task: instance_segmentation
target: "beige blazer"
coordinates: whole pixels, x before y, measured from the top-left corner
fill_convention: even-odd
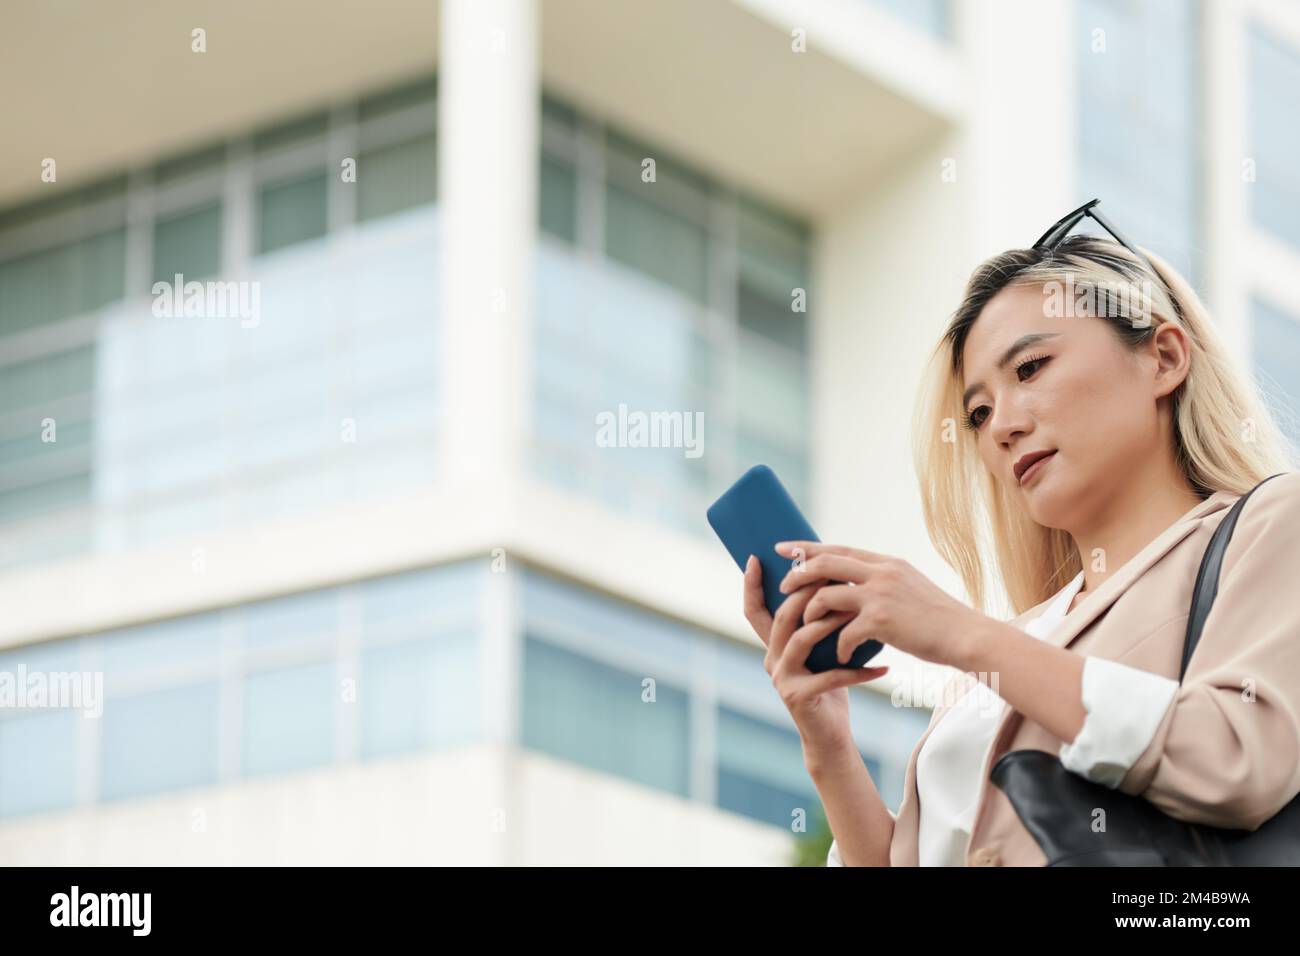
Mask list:
[[[1217,597],[1183,681],[1150,744],[1120,782],[1120,791],[1143,796],[1164,812],[1181,819],[1218,826],[1255,829],[1300,793],[1300,474],[1276,476],[1257,490],[1242,510],[1224,558]],[[1238,495],[1220,490],[1187,512],[1082,600],[1044,641],[1086,655],[1095,655],[1177,680],[1194,582],[1206,545]],[[985,763],[966,857],[968,865],[1044,866],[1046,859],[1005,795],[987,779],[994,763],[1008,751],[1031,748],[1057,755],[1064,741],[1007,706],[996,730]],[[890,849],[891,866],[918,866],[919,803],[916,785],[917,756],[933,728],[960,695],[959,683],[955,694],[943,693],[910,757]],[[1045,611],[1051,597],[1012,620],[1018,627]],[[951,680],[971,686],[970,676],[957,674]]]

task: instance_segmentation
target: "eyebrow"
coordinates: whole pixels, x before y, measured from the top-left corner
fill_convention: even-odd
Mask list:
[[[1016,340],[1003,354],[997,363],[997,369],[1002,370],[1016,354],[1028,346],[1040,341],[1052,338],[1060,334],[1056,332],[1048,333],[1033,333],[1027,334]],[[962,405],[964,409],[974,394],[984,387],[984,382],[978,382],[967,388],[963,395]]]

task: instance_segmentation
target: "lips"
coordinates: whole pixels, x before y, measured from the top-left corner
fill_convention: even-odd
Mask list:
[[[1048,460],[1056,454],[1055,450],[1030,453],[1024,456],[1015,464],[1014,470],[1021,486],[1025,485],[1043,468]]]

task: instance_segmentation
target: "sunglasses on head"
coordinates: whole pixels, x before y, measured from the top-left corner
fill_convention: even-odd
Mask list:
[[[1035,250],[1054,251],[1083,218],[1091,218],[1096,222],[1122,246],[1145,263],[1150,271],[1161,283],[1178,313],[1181,321],[1181,309],[1176,298],[1160,273],[1148,257],[1123,237],[1116,228],[1100,215],[1096,208],[1100,203],[1100,198],[1095,198],[1066,215],[1046,231],[1033,245]]]

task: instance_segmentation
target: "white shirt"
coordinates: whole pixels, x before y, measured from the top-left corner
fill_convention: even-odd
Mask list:
[[[918,835],[919,864],[923,866],[964,866],[985,760],[1006,703],[982,680],[949,707],[929,735],[917,757],[916,780],[920,811]],[[1073,743],[1060,747],[1059,756],[1065,768],[1114,789],[1151,741],[1179,685],[1177,681],[1101,658],[1086,656],[1082,680],[1082,699],[1087,715]],[[1060,624],[1083,583],[1082,571],[1058,593],[1042,615],[1025,623],[1024,631],[1042,640]],[[826,865],[844,865],[833,840]]]

